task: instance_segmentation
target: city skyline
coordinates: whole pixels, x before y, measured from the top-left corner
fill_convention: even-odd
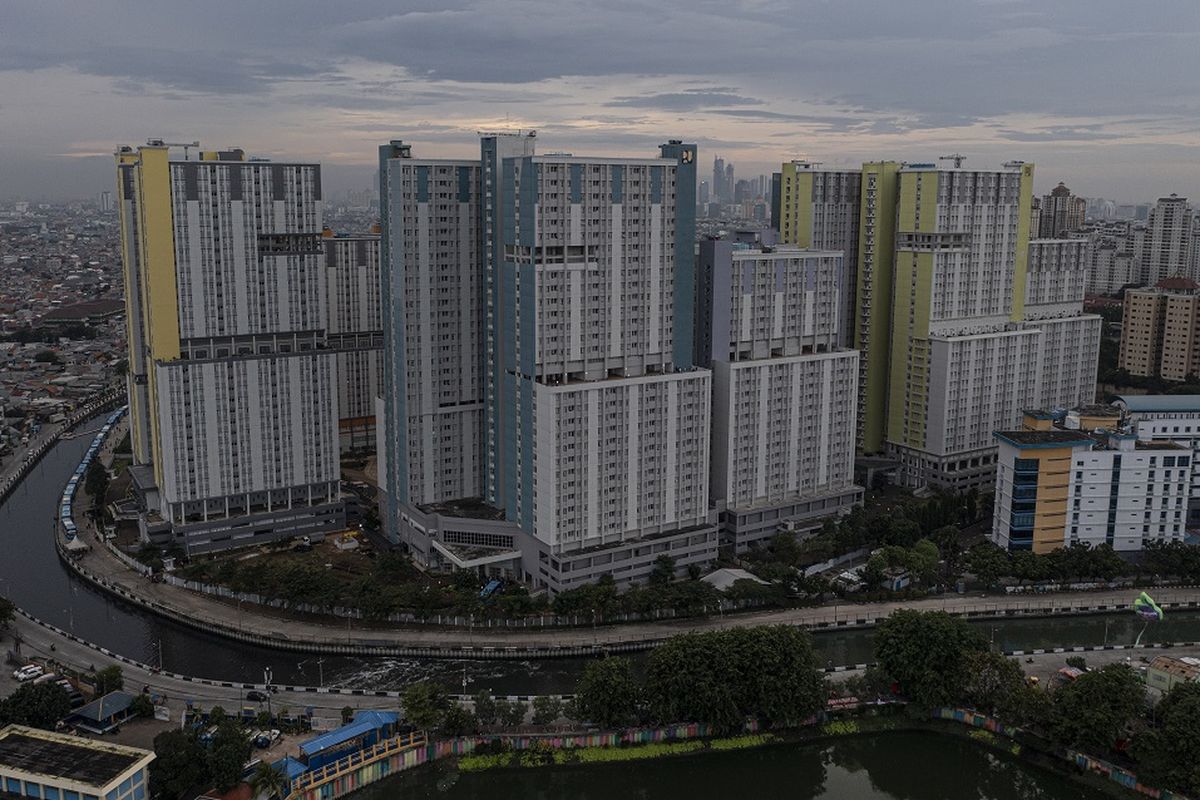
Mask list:
[[[748,176],[771,171],[782,161],[803,157],[845,168],[883,157],[926,162],[946,152],[963,151],[977,170],[1017,158],[1044,165],[1033,191],[1041,195],[1063,179],[1080,195],[1144,201],[1175,192],[1186,197],[1200,177],[1196,97],[1159,78],[1156,63],[1200,67],[1198,17],[1188,2],[1162,3],[1152,19],[1117,2],[1057,4],[925,2],[896,9],[865,3],[811,3],[787,11],[759,1],[731,8],[667,6],[589,14],[575,5],[469,0],[445,8],[396,10],[389,3],[358,4],[354,10],[256,4],[254,8],[174,9],[168,19],[125,9],[58,8],[53,4],[16,3],[6,16],[1,103],[7,122],[0,164],[4,195],[43,199],[89,196],[111,187],[109,160],[114,143],[152,135],[175,140],[236,141],[256,155],[322,161],[331,193],[371,185],[377,141],[400,137],[436,158],[469,157],[479,129],[535,129],[569,149],[613,156],[675,137],[697,142],[702,159],[719,153]]]

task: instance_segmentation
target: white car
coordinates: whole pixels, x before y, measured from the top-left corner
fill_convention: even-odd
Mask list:
[[[44,669],[37,665],[28,665],[13,672],[13,677],[20,682],[25,682],[36,678],[44,674]]]

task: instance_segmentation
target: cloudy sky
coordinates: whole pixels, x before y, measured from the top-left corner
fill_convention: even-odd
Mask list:
[[[1200,2],[1194,0],[656,0],[57,0],[3,0],[0,15],[0,197],[86,196],[111,186],[113,145],[155,138],[244,148],[256,155],[321,160],[332,189],[365,188],[373,177],[376,145],[394,137],[410,141],[420,156],[466,156],[477,153],[476,130],[534,128],[543,151],[644,155],[670,137],[699,142],[703,172],[717,153],[736,163],[739,175],[755,175],[797,156],[847,166],[878,158],[929,160],[957,150],[981,168],[1012,159],[1036,161],[1039,192],[1064,179],[1076,192],[1134,201],[1172,192],[1200,197]]]

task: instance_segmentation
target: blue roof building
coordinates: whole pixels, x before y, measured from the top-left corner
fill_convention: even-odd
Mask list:
[[[398,712],[364,710],[357,713],[349,724],[306,741],[300,745],[301,761],[310,769],[317,769],[349,754],[370,746],[395,735],[400,716]]]

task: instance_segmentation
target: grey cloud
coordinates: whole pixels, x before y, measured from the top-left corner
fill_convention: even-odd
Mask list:
[[[618,97],[604,105],[611,106],[619,106],[649,108],[671,111],[688,111],[717,106],[761,105],[763,101],[755,98],[743,97],[732,90],[725,89],[697,90],[680,92]]]

